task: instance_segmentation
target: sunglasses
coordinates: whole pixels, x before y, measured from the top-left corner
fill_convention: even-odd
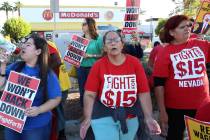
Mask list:
[[[27,42],[30,37],[31,39],[31,35],[29,35],[25,37],[20,40],[20,43],[23,44]]]

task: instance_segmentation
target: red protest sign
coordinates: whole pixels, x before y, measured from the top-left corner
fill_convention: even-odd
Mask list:
[[[140,7],[140,0],[126,0],[126,7]]]
[[[83,59],[83,55],[86,51],[87,47],[89,43],[89,40],[85,38],[75,35],[72,36],[72,41],[70,43],[70,45],[69,45],[64,57],[64,60],[69,63],[75,65],[77,67],[79,67]]]
[[[24,114],[26,108],[30,108],[34,99],[39,86],[40,80],[34,77],[32,77],[12,71],[11,71],[7,82],[1,98],[0,101],[0,124],[4,126],[14,130],[20,133],[21,133],[25,123],[27,116],[25,116],[25,112]]]
[[[123,33],[126,34],[131,34],[136,31],[137,31],[138,17],[140,16],[138,16],[139,14],[140,0],[126,0],[126,11],[124,19]]]

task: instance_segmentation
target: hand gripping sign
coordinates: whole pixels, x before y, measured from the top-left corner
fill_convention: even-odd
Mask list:
[[[22,132],[25,122],[27,117],[24,112],[25,112],[26,108],[30,108],[31,106],[39,86],[40,80],[36,78],[32,77],[22,74],[12,71],[11,71],[7,82],[1,98],[0,101],[0,124],[11,129],[20,133]]]

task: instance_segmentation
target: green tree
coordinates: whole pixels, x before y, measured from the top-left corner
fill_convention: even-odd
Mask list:
[[[195,18],[198,11],[201,5],[201,0],[172,0],[176,5],[176,6],[175,10],[170,14],[175,14],[180,13],[186,15],[190,17]],[[180,6],[181,5],[183,6]]]
[[[4,35],[8,35],[17,42],[20,39],[28,35],[31,31],[31,26],[21,18],[12,18],[8,20],[4,23],[3,28],[3,33]]]
[[[1,5],[0,10],[2,10],[6,12],[6,17],[8,20],[8,12],[13,10],[13,7],[8,3],[10,2],[5,2]]]
[[[155,29],[155,34],[158,35],[159,35],[160,29],[163,28],[165,23],[166,23],[167,19],[159,19],[158,22],[158,24],[156,28]]]
[[[22,2],[21,4],[19,0],[18,2],[15,2],[15,6],[13,8],[14,11],[18,11],[18,15],[20,18],[20,9],[22,6]]]
[[[184,14],[190,16],[188,17],[192,17],[195,18],[197,13],[198,13],[198,11],[201,5],[201,1],[199,0],[184,0]]]

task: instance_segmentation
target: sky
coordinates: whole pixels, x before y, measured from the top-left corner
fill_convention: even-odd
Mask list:
[[[139,19],[147,19],[153,17],[160,17],[164,18],[169,16],[168,15],[175,7],[174,2],[173,4],[172,0],[140,0],[140,7],[141,9],[146,11],[147,12],[143,15],[140,15]],[[124,7],[126,3],[126,0],[58,0],[60,1],[60,5],[64,5],[81,6],[102,6],[100,5],[107,6],[114,6],[114,3],[117,2],[119,7]],[[5,1],[7,1],[12,4],[13,3],[19,1],[23,4],[26,5],[48,5],[50,4],[50,0],[0,0],[0,5]],[[1,11],[0,12],[0,27],[6,18],[5,17],[5,12]]]

